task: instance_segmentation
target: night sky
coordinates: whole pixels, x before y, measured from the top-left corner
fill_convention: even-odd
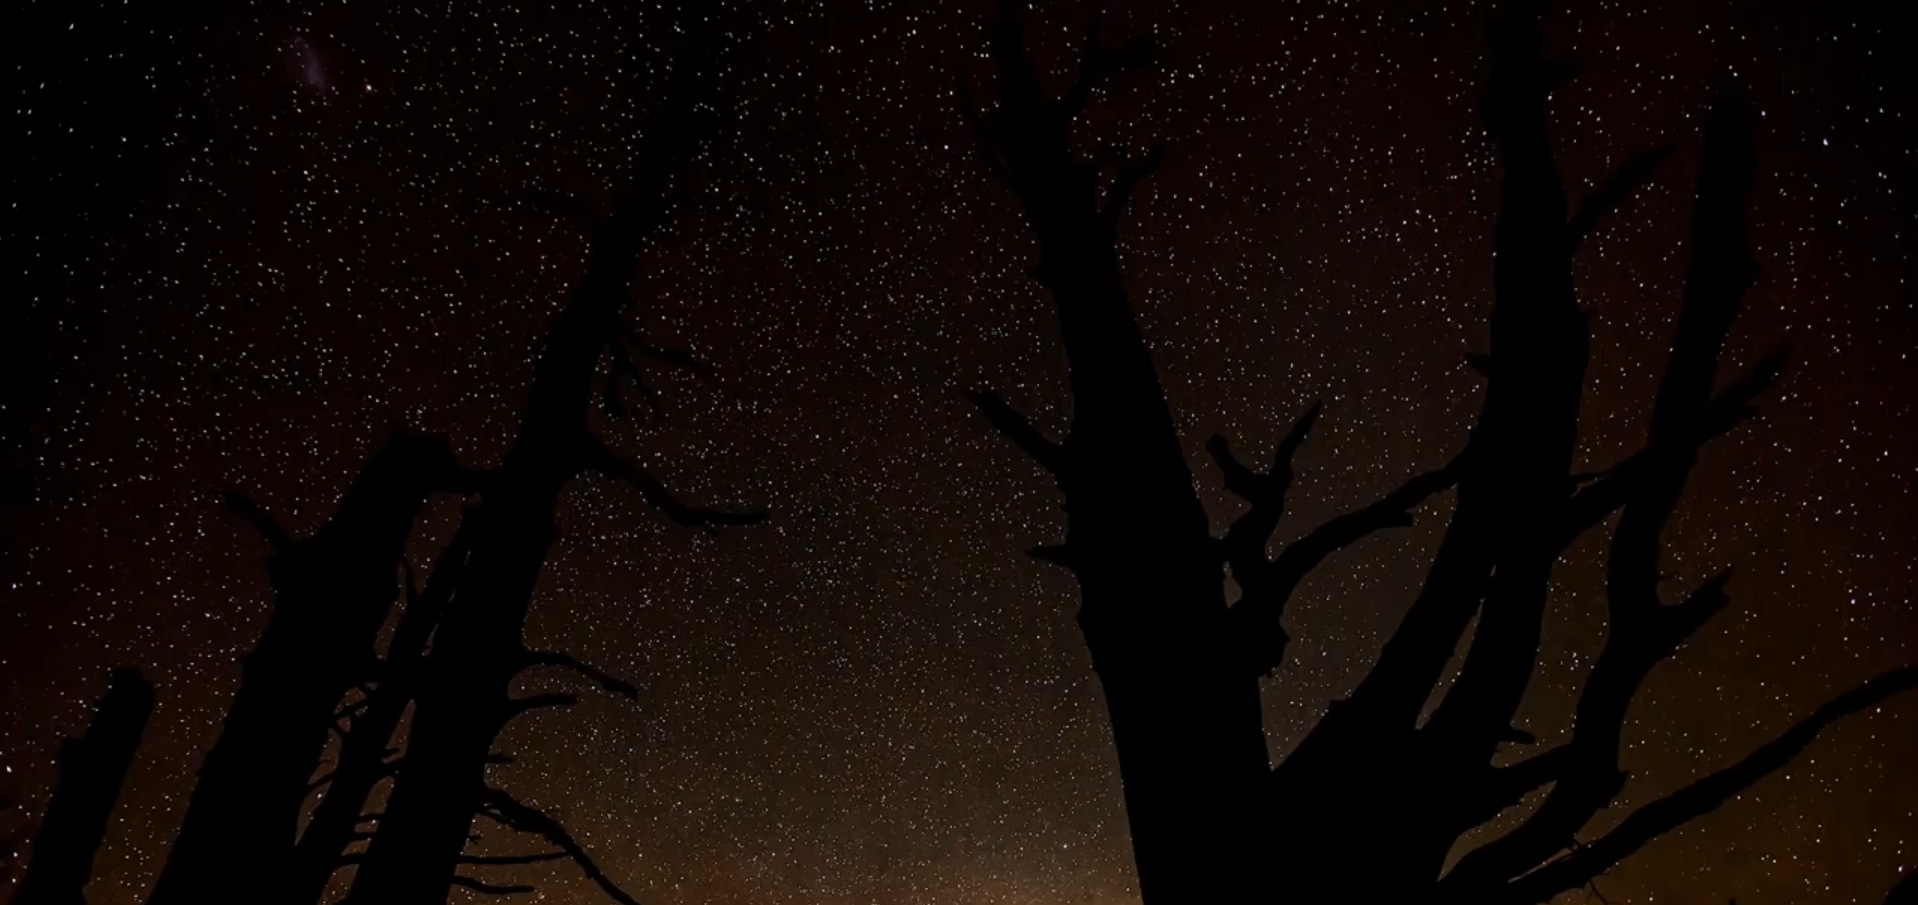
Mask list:
[[[558,809],[616,879],[656,905],[1122,905],[1136,900],[1116,771],[1067,573],[1020,555],[1064,527],[1049,481],[988,429],[959,391],[990,385],[1049,428],[1064,422],[1063,359],[1014,199],[977,165],[954,92],[956,72],[982,79],[986,2],[729,0],[712,8],[731,33],[714,116],[674,226],[638,279],[637,323],[717,365],[717,378],[662,377],[665,423],[615,422],[606,433],[696,500],[769,507],[771,523],[711,537],[671,526],[619,486],[587,480],[571,491],[528,634],[638,681],[644,694],[519,721],[502,743],[522,760],[497,776],[524,799]],[[8,264],[8,413],[30,415],[35,502],[8,514],[19,538],[0,609],[0,789],[41,808],[59,737],[80,730],[112,664],[139,664],[160,684],[160,703],[91,889],[95,905],[143,898],[265,611],[264,543],[214,503],[231,481],[303,533],[317,527],[388,423],[447,431],[470,462],[491,462],[508,440],[539,333],[581,266],[584,241],[572,226],[512,206],[527,189],[569,190],[610,208],[634,118],[621,58],[664,22],[653,3],[40,3],[9,14],[9,132]],[[1583,455],[1598,466],[1638,441],[1678,297],[1700,116],[1716,84],[1744,86],[1764,113],[1753,239],[1764,271],[1727,351],[1733,366],[1789,340],[1795,367],[1760,419],[1711,448],[1673,531],[1669,568],[1682,584],[1735,564],[1734,607],[1650,678],[1630,727],[1628,800],[1642,801],[1727,762],[1845,686],[1918,656],[1918,530],[1909,518],[1918,481],[1917,107],[1896,3],[1568,0],[1548,36],[1584,68],[1552,104],[1568,181],[1582,188],[1640,146],[1675,138],[1680,158],[1585,250],[1578,279],[1596,331]],[[1167,166],[1142,192],[1124,244],[1134,300],[1193,452],[1215,430],[1262,455],[1311,398],[1328,408],[1300,463],[1294,532],[1443,462],[1461,444],[1481,386],[1462,361],[1483,344],[1496,168],[1476,118],[1488,4],[1415,0],[1117,3],[1116,31],[1159,38],[1165,63],[1102,104],[1086,136],[1170,144]],[[1840,723],[1792,769],[1630,861],[1600,886],[1614,903],[1875,903],[1918,855],[1918,786],[1893,766],[1918,762],[1918,699]],[[1445,519],[1441,502],[1413,530],[1375,537],[1327,563],[1291,607],[1292,657],[1267,692],[1273,748],[1283,752],[1359,677],[1411,599]],[[1525,727],[1552,741],[1603,634],[1597,544],[1588,539],[1567,563]],[[494,874],[541,883],[545,903],[598,901],[566,863]],[[1082,24],[1077,2],[1042,17],[1046,45],[1064,50]],[[411,554],[424,564],[457,515],[440,501]],[[1233,512],[1208,464],[1197,471],[1221,521]]]

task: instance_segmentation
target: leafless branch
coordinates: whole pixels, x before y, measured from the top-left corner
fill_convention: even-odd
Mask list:
[[[571,856],[564,850],[516,855],[468,855],[462,854],[459,858],[460,863],[481,866],[521,865],[566,859]]]
[[[490,895],[516,895],[536,892],[536,886],[521,884],[493,884],[462,875],[456,874],[451,877],[451,885]]]
[[[586,463],[586,468],[630,486],[651,504],[657,507],[678,525],[710,529],[720,526],[747,526],[763,522],[768,515],[763,512],[743,512],[694,507],[679,500],[655,477],[631,461],[595,443]]]
[[[1007,404],[997,393],[987,390],[970,390],[966,394],[997,431],[1009,439],[1031,458],[1058,479],[1063,480],[1068,470],[1068,457],[1064,447],[1046,437],[1020,413]]]
[[[575,862],[586,876],[611,898],[622,905],[640,905],[637,901],[609,878],[584,849],[558,821],[539,809],[524,804],[502,790],[489,787],[482,800],[480,815],[517,831],[538,836],[557,847]]]
[[[261,506],[247,494],[235,487],[228,487],[222,491],[221,500],[225,507],[253,527],[269,544],[275,551],[284,551],[295,543],[289,533]]]
[[[1567,238],[1573,250],[1589,236],[1599,223],[1645,186],[1655,174],[1658,168],[1672,156],[1674,149],[1672,145],[1661,145],[1636,152],[1618,169],[1608,176],[1576,210],[1567,225]]]
[[[509,698],[505,703],[507,711],[515,717],[537,709],[550,708],[568,708],[578,703],[578,696],[568,693],[543,693],[520,698]]]
[[[1224,435],[1215,435],[1207,442],[1206,449],[1222,471],[1225,489],[1249,504],[1247,510],[1228,530],[1222,543],[1222,549],[1237,578],[1244,583],[1267,565],[1266,548],[1283,515],[1288,490],[1295,477],[1293,461],[1298,450],[1307,439],[1322,410],[1320,402],[1315,402],[1295,422],[1275,450],[1271,464],[1264,473],[1256,472],[1238,460]]]
[[[1248,660],[1248,666],[1268,676],[1280,665],[1288,638],[1281,625],[1284,609],[1295,589],[1311,571],[1332,554],[1370,534],[1386,528],[1411,525],[1412,511],[1426,500],[1458,482],[1458,459],[1445,468],[1419,475],[1372,504],[1333,519],[1285,547],[1273,562],[1241,573],[1236,565],[1233,572],[1241,582],[1243,594],[1230,613],[1240,629],[1233,634]]]
[[[1739,762],[1634,811],[1612,831],[1568,855],[1518,878],[1491,902],[1530,905],[1549,901],[1553,896],[1584,885],[1659,836],[1717,808],[1767,776],[1783,768],[1808,747],[1826,727],[1839,719],[1877,706],[1893,696],[1918,687],[1918,667],[1905,667],[1886,672],[1827,702],[1808,717]]]
[[[551,651],[528,651],[526,659],[526,667],[552,667],[570,670],[586,678],[608,692],[630,699],[638,699],[638,688],[633,685],[563,652]]]

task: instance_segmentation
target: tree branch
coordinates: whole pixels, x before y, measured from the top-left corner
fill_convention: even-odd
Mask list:
[[[1234,574],[1240,578],[1243,595],[1228,613],[1239,629],[1233,633],[1250,667],[1262,675],[1271,675],[1282,661],[1284,649],[1289,639],[1281,624],[1284,609],[1298,584],[1327,557],[1364,537],[1385,528],[1411,525],[1412,510],[1434,495],[1457,483],[1462,457],[1441,469],[1419,475],[1370,505],[1332,519],[1305,536],[1288,544],[1274,561],[1242,574],[1235,565]]]
[[[293,546],[294,542],[289,533],[252,498],[236,487],[229,487],[222,490],[221,499],[224,507],[252,526],[269,544],[276,551],[284,551]]]
[[[1063,480],[1068,470],[1068,457],[1064,447],[1048,438],[995,392],[987,390],[968,390],[967,396],[997,431],[1017,445],[1022,451],[1059,480]]]
[[[1627,779],[1617,763],[1628,706],[1650,670],[1728,603],[1729,570],[1716,575],[1677,606],[1665,606],[1660,599],[1662,536],[1696,463],[1699,439],[1719,423],[1712,388],[1721,351],[1753,269],[1744,228],[1745,195],[1750,188],[1752,118],[1740,102],[1721,99],[1707,126],[1705,159],[1696,199],[1689,273],[1672,349],[1655,401],[1643,460],[1631,471],[1608,478],[1621,484],[1624,509],[1611,539],[1606,578],[1609,624],[1605,643],[1578,703],[1569,768],[1540,807],[1521,827],[1464,857],[1446,880],[1456,894],[1468,894],[1528,871],[1575,840],[1577,832],[1618,795]],[[1767,363],[1732,389],[1736,395],[1768,385],[1777,368]]]
[[[635,330],[629,328],[621,340],[629,351],[636,355],[678,367],[702,377],[710,378],[716,374],[716,369],[708,362],[699,358],[689,351],[658,345],[647,340]]]
[[[1100,212],[1102,217],[1115,228],[1127,209],[1139,185],[1156,172],[1163,163],[1166,149],[1163,143],[1152,146],[1143,156],[1121,162],[1108,189]]]
[[[633,462],[612,452],[594,441],[585,464],[587,469],[629,485],[651,504],[659,508],[676,524],[710,530],[718,526],[747,526],[762,523],[767,517],[766,512],[741,512],[694,507],[679,500],[656,478]]]
[[[504,885],[489,883],[459,874],[454,874],[451,878],[451,885],[490,895],[506,895],[529,894],[537,891],[533,885],[517,884]]]
[[[1328,521],[1304,537],[1286,546],[1272,565],[1280,577],[1296,582],[1328,556],[1374,532],[1387,528],[1409,526],[1412,521],[1412,511],[1432,496],[1453,486],[1458,482],[1460,461],[1456,460],[1444,468],[1418,475],[1372,504]]]
[[[577,704],[578,696],[568,693],[543,693],[520,698],[510,698],[505,701],[505,707],[510,719],[517,717],[533,710],[545,708],[568,708]]]
[[[624,347],[618,343],[612,343],[606,351],[608,362],[608,373],[603,385],[601,399],[602,409],[611,417],[623,417],[624,409],[620,387],[629,382],[640,395],[648,411],[655,420],[665,420],[666,414],[656,392],[635,365]]]
[[[1895,695],[1918,687],[1918,667],[1909,666],[1886,672],[1838,696],[1770,742],[1737,763],[1635,811],[1609,833],[1559,859],[1518,878],[1490,901],[1512,905],[1537,905],[1564,891],[1581,887],[1657,837],[1715,809],[1769,775],[1785,767],[1816,739],[1823,729],[1842,718],[1878,705]]]
[[[1322,404],[1316,401],[1295,422],[1275,450],[1270,467],[1263,473],[1255,472],[1237,459],[1225,437],[1216,434],[1208,442],[1205,449],[1222,470],[1225,488],[1248,504],[1248,509],[1228,530],[1222,543],[1222,549],[1235,577],[1243,584],[1267,566],[1266,548],[1283,515],[1287,494],[1295,476],[1293,461],[1298,450],[1307,439],[1322,410]]]
[[[1558,530],[1564,544],[1568,544],[1623,506],[1661,459],[1671,454],[1664,446],[1649,443],[1645,448],[1594,476],[1587,485],[1574,494],[1568,504],[1563,522]],[[1782,374],[1785,366],[1786,350],[1781,348],[1774,351],[1715,396],[1696,421],[1697,429],[1685,442],[1695,448],[1730,432],[1750,417],[1755,410],[1750,403],[1771,387]]]
[[[608,692],[630,699],[638,699],[638,688],[631,683],[616,677],[563,652],[551,651],[529,651],[523,668],[542,667],[554,667],[570,670],[591,681]]]
[[[497,855],[487,856],[462,854],[459,858],[460,863],[481,866],[521,865],[566,859],[570,857],[564,850],[516,855]]]
[[[1644,187],[1674,152],[1674,146],[1667,144],[1642,150],[1632,155],[1622,166],[1607,177],[1577,209],[1567,224],[1567,240],[1573,251],[1594,231],[1598,223],[1618,209],[1622,204]]]
[[[613,900],[624,905],[639,905],[638,901],[612,881],[558,821],[544,812],[520,802],[502,790],[489,787],[483,796],[480,813],[500,824],[520,832],[538,836],[557,847],[577,864],[585,875]]]
[[[1101,82],[1111,75],[1144,65],[1151,59],[1152,47],[1149,41],[1136,40],[1118,48],[1106,48],[1103,38],[1105,10],[1104,0],[1096,0],[1088,4],[1088,19],[1081,42],[1079,68],[1072,85],[1058,104],[1059,114],[1067,118],[1075,117],[1084,112]]]

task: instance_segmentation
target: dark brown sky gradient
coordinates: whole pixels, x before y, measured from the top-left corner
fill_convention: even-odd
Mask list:
[[[640,681],[645,697],[529,719],[506,739],[523,763],[500,774],[522,796],[560,809],[618,879],[657,905],[1117,905],[1134,900],[1120,794],[1067,577],[1019,554],[1061,528],[1051,488],[966,407],[960,388],[993,385],[1048,426],[1063,420],[1062,364],[1013,202],[975,165],[954,95],[954,71],[979,73],[986,3],[734,1],[716,13],[735,25],[720,106],[675,233],[640,282],[639,323],[715,362],[716,381],[666,380],[667,424],[609,429],[691,496],[771,507],[773,524],[710,538],[671,528],[619,488],[584,482],[572,494],[529,633]],[[147,666],[162,698],[94,890],[95,905],[127,905],[142,896],[264,610],[263,544],[214,506],[212,490],[237,482],[302,531],[316,526],[388,422],[445,430],[475,462],[502,450],[537,336],[579,267],[583,243],[566,225],[510,208],[518,192],[562,188],[610,204],[629,123],[621,51],[661,21],[651,5],[335,2],[33,6],[11,115],[34,162],[13,169],[13,267],[29,279],[8,328],[44,354],[47,382],[11,387],[7,405],[39,412],[39,491],[0,612],[0,755],[10,789],[41,805],[58,736],[78,729],[111,664]],[[1583,253],[1580,287],[1596,321],[1586,451],[1600,465],[1637,439],[1678,295],[1699,117],[1715,84],[1743,85],[1765,113],[1754,239],[1765,273],[1732,340],[1733,364],[1789,340],[1795,368],[1763,417],[1708,454],[1671,543],[1677,582],[1736,564],[1735,608],[1652,677],[1634,714],[1629,797],[1637,802],[1723,763],[1846,685],[1918,655],[1914,288],[1918,120],[1895,3],[1574,1],[1555,20],[1552,41],[1582,59],[1582,75],[1553,101],[1562,160],[1579,187],[1643,144],[1676,138],[1681,158]],[[1308,525],[1445,459],[1462,441],[1478,389],[1462,358],[1482,346],[1495,168],[1475,119],[1487,4],[1383,0],[1120,2],[1115,28],[1161,39],[1165,62],[1094,116],[1087,137],[1170,143],[1168,166],[1141,196],[1125,247],[1135,299],[1193,450],[1217,429],[1261,453],[1313,397],[1328,409],[1301,461],[1296,525]],[[1633,861],[1601,886],[1612,902],[1873,903],[1918,856],[1918,787],[1893,767],[1918,761],[1918,699],[1843,723],[1791,770]],[[1434,510],[1413,531],[1366,541],[1309,581],[1292,611],[1293,659],[1268,690],[1274,746],[1282,750],[1361,675],[1421,578],[1443,514]],[[1527,727],[1550,739],[1602,635],[1593,545],[1570,561]],[[525,869],[553,903],[597,901],[566,869]],[[1059,49],[1080,27],[1077,3],[1043,18]]]

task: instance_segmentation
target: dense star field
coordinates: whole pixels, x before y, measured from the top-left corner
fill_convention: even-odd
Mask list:
[[[1116,771],[1067,573],[1022,555],[1063,525],[1049,481],[987,428],[960,390],[993,386],[1048,428],[1064,421],[1063,361],[1016,206],[973,155],[955,79],[981,80],[987,3],[736,0],[712,6],[729,35],[717,101],[672,230],[639,279],[636,323],[714,363],[717,377],[659,380],[665,422],[617,421],[606,434],[695,500],[768,507],[769,524],[711,535],[672,526],[619,485],[586,480],[572,490],[528,634],[637,681],[640,702],[601,699],[516,723],[502,744],[521,758],[495,775],[524,799],[557,809],[613,875],[648,904],[1113,905],[1137,900]],[[316,528],[389,423],[447,432],[469,462],[489,463],[508,441],[538,336],[582,264],[579,230],[514,203],[527,190],[566,190],[611,207],[635,116],[629,85],[658,85],[658,3],[29,3],[12,37],[11,131],[9,270],[27,278],[7,312],[8,410],[29,415],[36,501],[8,513],[18,538],[0,608],[0,792],[40,809],[60,736],[80,730],[112,664],[144,666],[161,696],[91,891],[95,905],[142,899],[264,615],[266,544],[216,504],[223,483],[243,487],[298,532]],[[1789,341],[1794,367],[1760,418],[1709,449],[1671,538],[1674,587],[1734,564],[1733,607],[1649,679],[1630,728],[1628,801],[1642,801],[1727,762],[1844,687],[1918,655],[1914,284],[1918,101],[1900,87],[1912,34],[1895,26],[1894,5],[1569,0],[1547,36],[1583,68],[1554,101],[1560,155],[1576,194],[1639,146],[1675,139],[1678,160],[1585,249],[1579,274],[1595,337],[1583,456],[1595,468],[1637,444],[1677,305],[1700,115],[1714,86],[1742,85],[1765,115],[1752,228],[1763,272],[1726,354],[1729,369]],[[1487,4],[1397,0],[1116,3],[1115,31],[1157,36],[1164,61],[1100,104],[1087,137],[1170,145],[1124,234],[1132,291],[1192,452],[1215,430],[1261,456],[1314,397],[1327,411],[1301,458],[1293,526],[1311,526],[1447,459],[1462,444],[1480,387],[1463,356],[1483,347],[1496,169],[1478,120]],[[1627,863],[1599,887],[1611,902],[1771,905],[1875,902],[1918,857],[1918,791],[1893,765],[1918,762],[1918,699],[1839,723],[1795,766]],[[1274,751],[1285,751],[1362,674],[1422,580],[1449,497],[1411,529],[1370,538],[1317,572],[1291,609],[1292,657],[1266,691]],[[1521,725],[1552,741],[1603,633],[1598,544],[1589,538],[1562,571],[1539,684]],[[599,901],[564,863],[506,869],[561,904]],[[1067,51],[1083,19],[1075,2],[1041,17],[1050,46]],[[1221,520],[1234,511],[1209,463],[1196,469]],[[444,539],[458,513],[443,499],[421,534]]]

